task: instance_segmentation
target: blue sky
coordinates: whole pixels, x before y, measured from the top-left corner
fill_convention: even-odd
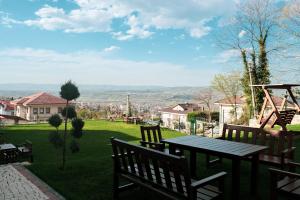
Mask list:
[[[145,85],[186,86],[200,86],[209,85],[214,74],[242,68],[241,64],[237,61],[238,51],[219,49],[215,39],[215,33],[219,33],[236,11],[237,0],[170,0],[166,1],[158,0],[144,1],[136,0],[0,0],[0,62],[1,76],[0,83],[61,83],[69,79],[81,84]]]

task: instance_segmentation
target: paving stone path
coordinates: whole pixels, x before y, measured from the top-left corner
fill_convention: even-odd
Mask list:
[[[0,165],[0,200],[60,200],[65,199],[57,193],[47,185],[22,166],[20,165]]]

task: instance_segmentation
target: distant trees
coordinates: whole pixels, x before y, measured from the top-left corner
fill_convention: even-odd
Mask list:
[[[77,114],[74,106],[70,105],[69,102],[79,97],[80,94],[76,85],[70,81],[69,81],[67,82],[61,86],[61,89],[60,94],[63,99],[66,99],[66,105],[62,112],[62,116],[64,117],[64,130],[63,135],[59,134],[59,132],[58,127],[62,124],[62,120],[60,116],[57,114],[53,115],[48,119],[48,123],[52,126],[56,128],[56,132],[54,132],[50,133],[49,140],[56,148],[62,148],[62,164],[61,169],[63,170],[65,169],[66,161],[66,152],[67,134],[68,130],[67,129],[68,120],[71,120],[72,127],[71,134],[73,137],[73,139],[70,144],[70,148],[73,154],[74,153],[79,151],[79,145],[77,141],[77,139],[81,137],[82,135],[82,130],[84,126],[84,122],[81,118],[77,118]]]

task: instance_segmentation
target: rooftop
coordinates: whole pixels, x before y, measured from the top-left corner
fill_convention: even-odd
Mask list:
[[[13,104],[18,105],[25,105],[23,106],[32,105],[36,105],[53,104],[65,104],[66,102],[67,101],[59,97],[49,94],[45,92],[41,92],[41,93],[34,94],[30,96],[24,97],[20,99],[13,101]]]

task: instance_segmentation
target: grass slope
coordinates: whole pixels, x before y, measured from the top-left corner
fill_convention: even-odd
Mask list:
[[[138,142],[140,138],[139,126],[126,124],[119,122],[95,121],[87,121],[84,130],[84,136],[80,139],[81,151],[76,154],[68,153],[67,162],[67,168],[64,172],[57,169],[62,159],[56,154],[58,153],[48,141],[49,132],[55,130],[47,124],[10,126],[5,128],[0,131],[4,133],[5,140],[15,144],[21,143],[26,139],[33,141],[34,159],[34,163],[28,168],[52,187],[68,199],[77,200],[82,200],[111,199],[112,172],[111,148],[109,138],[114,137],[132,142]],[[205,177],[220,171],[225,171],[229,172],[226,185],[227,199],[230,199],[231,187],[231,162],[227,160],[221,165],[208,170],[204,166],[204,156],[200,155],[198,161],[198,170],[197,172],[200,177]],[[248,162],[243,162],[241,174],[241,199],[251,199],[249,196],[250,166]],[[259,192],[262,199],[268,199],[269,182],[268,184],[269,175],[266,166],[260,167],[260,177]],[[125,193],[121,199],[157,199],[157,195],[147,191],[136,189],[134,192],[130,191]],[[180,136],[183,134],[173,131],[163,130],[164,138]],[[300,141],[298,140],[294,143],[298,147],[296,153],[297,161],[300,161]],[[293,127],[294,130],[299,130],[300,127]]]

